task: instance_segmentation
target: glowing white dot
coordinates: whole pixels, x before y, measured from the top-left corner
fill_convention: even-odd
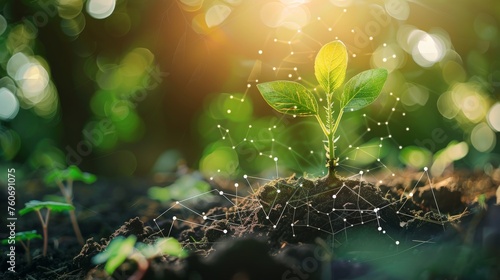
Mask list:
[[[273,225],[273,228],[276,228],[276,225]]]
[[[398,245],[401,243],[398,241],[396,241],[395,244]]]
[[[264,51],[260,50],[259,49],[258,54],[262,54],[263,52]]]
[[[233,185],[237,188],[239,185],[240,184],[236,183]]]
[[[230,108],[229,110],[228,108],[227,113],[230,114],[231,112]]]
[[[228,231],[225,229],[223,231],[224,234],[227,234]]]
[[[409,194],[410,197],[413,197],[413,193],[411,191]]]
[[[245,179],[249,178],[248,177],[246,174],[242,177]]]
[[[277,191],[278,195],[281,191],[279,188]]]
[[[345,217],[343,220],[345,223],[347,221]]]
[[[359,171],[359,174],[362,175],[363,175],[363,171]]]
[[[378,227],[378,231],[381,231],[383,229],[380,227]]]
[[[424,171],[428,171],[428,167],[424,167]]]
[[[207,218],[207,216],[203,216],[203,219],[206,220]]]
[[[219,191],[219,195],[223,195],[225,193],[223,191]]]
[[[251,84],[247,84],[247,88],[250,88],[251,86]]]
[[[178,217],[174,216],[172,218],[173,221],[177,220],[177,218]]]
[[[383,62],[387,62],[387,58],[383,58],[382,60]]]
[[[370,41],[374,39],[373,38],[371,35],[369,38]]]
[[[269,216],[266,216],[266,219],[269,219]]]
[[[178,205],[179,203],[179,201],[177,201],[174,203]]]
[[[274,161],[277,162],[278,161],[278,157],[274,157]],[[273,138],[273,140],[274,140],[274,139]]]

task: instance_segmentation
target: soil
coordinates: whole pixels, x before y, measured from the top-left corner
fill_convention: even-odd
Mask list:
[[[151,260],[144,279],[406,279],[418,278],[427,279],[500,279],[500,208],[497,204],[496,191],[500,184],[500,169],[489,175],[467,171],[456,171],[432,180],[432,189],[429,181],[421,180],[421,173],[407,171],[378,184],[345,179],[329,182],[319,179],[307,179],[295,177],[277,179],[262,186],[254,186],[255,192],[239,200],[237,207],[225,200],[215,200],[209,203],[197,203],[193,209],[210,217],[221,217],[215,220],[192,216],[192,223],[177,223],[174,227],[168,219],[160,227],[172,228],[170,235],[178,239],[191,254],[185,259],[163,256]],[[92,186],[75,185],[75,203],[82,233],[88,239],[82,247],[74,237],[68,217],[63,214],[52,215],[49,226],[49,251],[46,257],[41,256],[42,242],[37,240],[31,243],[33,262],[28,266],[22,248],[16,248],[16,274],[7,272],[7,254],[1,254],[0,279],[128,279],[138,267],[133,261],[127,261],[111,276],[106,275],[102,265],[92,264],[92,257],[103,251],[114,237],[136,235],[139,242],[152,243],[160,234],[152,220],[168,207],[147,197],[147,187],[159,184],[150,179],[100,180]],[[33,181],[27,185],[22,199],[26,201],[56,192],[48,192],[39,182]],[[41,230],[35,215],[27,215],[18,221],[19,231],[36,229]],[[399,211],[412,215],[403,220]],[[396,246],[395,241],[413,246]],[[374,230],[378,225],[383,231]],[[222,190],[220,185],[212,186]]]

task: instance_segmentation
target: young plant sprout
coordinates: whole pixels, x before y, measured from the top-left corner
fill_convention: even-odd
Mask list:
[[[81,181],[87,184],[93,184],[96,180],[96,176],[92,174],[83,172],[76,166],[73,165],[64,170],[54,170],[47,174],[45,178],[45,182],[50,185],[54,185],[54,184],[58,186],[63,196],[68,204],[73,205],[73,181]],[[79,227],[74,209],[69,212],[72,225],[76,236],[79,243],[82,245],[84,244],[84,240]]]
[[[325,145],[328,171],[327,180],[336,180],[335,169],[339,159],[335,157],[335,144],[340,136],[336,135],[339,124],[344,112],[356,111],[372,103],[379,96],[389,73],[384,69],[373,69],[362,72],[351,78],[344,86],[342,91],[339,90],[345,79],[348,58],[346,47],[342,42],[337,40],[324,45],[318,53],[315,59],[314,70],[315,76],[319,84],[325,92],[326,102],[323,112],[320,111],[314,94],[304,86],[296,82],[284,80],[262,83],[257,85],[258,90],[269,105],[280,113],[296,116],[312,116],[316,118],[326,138]],[[334,113],[334,97],[339,100],[338,112],[335,117]]]
[[[18,243],[24,248],[28,265],[32,263],[31,262],[30,241],[34,239],[42,239],[41,235],[36,232],[36,230],[32,231],[17,232],[14,238],[8,238],[4,239],[1,241],[3,245],[10,245]]]
[[[47,252],[48,242],[48,225],[51,212],[61,212],[74,210],[74,206],[70,204],[50,201],[43,201],[33,200],[26,203],[23,209],[19,210],[19,214],[22,216],[30,212],[35,211],[37,214],[41,223],[43,231],[43,256],[46,256]],[[45,208],[46,210],[45,215],[42,215],[41,210]]]
[[[136,262],[138,267],[134,274],[128,280],[137,280],[142,279],[148,268],[151,259],[164,255],[176,256],[181,258],[186,256],[186,252],[182,248],[181,244],[175,238],[161,238],[156,240],[154,245],[145,244],[140,242],[136,243],[137,238],[133,235],[127,237],[119,236],[115,238],[110,242],[105,251],[98,254],[92,259],[93,263],[98,264],[106,263],[104,269],[108,275],[112,275],[116,269],[128,259]]]

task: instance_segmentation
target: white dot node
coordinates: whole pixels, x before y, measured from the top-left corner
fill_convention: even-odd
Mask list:
[[[315,152],[311,150],[310,153],[311,154],[313,154]]]
[[[203,216],[203,219],[206,220],[207,218],[207,216]]]
[[[279,189],[278,188],[277,193],[281,193],[281,190]]]
[[[364,172],[363,171],[359,171],[359,174],[362,175],[363,175]]]
[[[225,193],[223,191],[219,191],[219,195],[223,195]]]
[[[273,225],[274,230],[276,227],[276,225]]]
[[[266,219],[269,219],[269,216],[266,216]]]
[[[345,217],[343,220],[345,223],[347,221]]]
[[[396,241],[395,244],[398,245],[401,243],[398,241]]]
[[[174,216],[172,218],[173,221],[177,220],[177,218],[178,217]]]
[[[291,45],[291,41],[288,41],[288,44]]]
[[[424,171],[428,171],[428,167],[424,167]]]
[[[288,147],[288,150],[292,150],[292,147]]]
[[[344,9],[343,12],[346,13],[347,11],[347,9]]]
[[[258,54],[262,54],[263,52],[264,51],[260,50],[259,49]]]
[[[382,231],[383,234],[387,234],[386,233],[385,229],[384,231]]]
[[[294,52],[292,51],[291,50],[290,55],[294,55]]]
[[[247,84],[247,88],[250,88],[251,86],[251,84]]]
[[[292,78],[292,74],[289,74],[288,77],[291,78]]]
[[[233,185],[237,188],[239,185],[240,184],[236,183]]]
[[[387,45],[387,43],[385,43],[384,42],[383,47],[386,47]]]
[[[383,58],[382,60],[383,62],[387,62],[387,58]]]
[[[274,161],[277,162],[278,161],[278,157],[274,157]],[[274,139],[273,138],[273,140],[274,140]]]
[[[243,177],[245,179],[249,178],[247,177],[249,176],[245,174]]]
[[[371,128],[367,128],[368,133],[370,130],[371,132]]]
[[[273,67],[272,70],[275,71],[278,69],[275,67]]]
[[[275,39],[272,41],[277,42],[278,41],[277,38],[273,38]]]
[[[411,129],[408,127],[407,126],[406,131],[409,131]]]
[[[296,67],[294,67],[293,70],[296,71],[299,69]]]
[[[413,197],[413,193],[411,191],[409,194],[410,197]]]
[[[373,210],[375,213],[378,212],[379,209],[377,208],[376,208]]]
[[[378,227],[378,231],[382,231],[382,228],[380,227]]]
[[[221,126],[219,125],[217,125],[217,128],[221,128]]]
[[[211,181],[215,179],[212,177],[209,178]]]
[[[334,208],[332,208],[333,213],[336,209]]]
[[[292,227],[295,225],[292,223],[291,226]]]
[[[174,202],[178,205],[179,203],[179,201]]]
[[[332,28],[330,27],[329,26],[328,31],[332,31]]]
[[[392,58],[396,58],[397,57],[395,53],[394,55],[393,53]]]
[[[227,234],[228,231],[225,229],[223,231],[224,234]]]
[[[299,33],[302,31],[299,29],[296,31]]]
[[[373,40],[373,36],[370,36],[369,39],[370,41]]]
[[[231,112],[230,108],[229,110],[228,108],[227,113],[230,114]]]
[[[355,58],[358,56],[356,54],[352,54],[352,57]]]
[[[355,30],[353,29],[351,29],[351,33],[355,33]]]

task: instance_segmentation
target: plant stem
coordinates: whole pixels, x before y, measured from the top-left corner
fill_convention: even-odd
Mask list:
[[[327,100],[327,108],[326,112],[327,116],[326,116],[328,128],[327,132],[328,156],[327,166],[328,168],[328,177],[330,178],[334,176],[335,166],[335,156],[334,149],[335,151],[334,140],[334,132],[333,109],[333,103],[331,99],[333,95],[333,93],[328,93],[326,94]]]
[[[30,247],[30,240],[28,239],[25,244],[22,240],[19,240],[19,242],[22,246],[24,248],[28,265],[32,264],[31,263],[31,258]]]
[[[48,241],[48,223],[50,215],[50,209],[47,209],[46,215],[45,219],[43,218],[41,213],[40,210],[36,210],[38,216],[42,225],[43,233],[43,240],[44,238],[43,247],[43,256],[45,257],[47,253]]]
[[[74,206],[72,202],[72,196],[73,180],[69,179],[67,183],[67,187],[65,187],[63,183],[61,181],[57,181],[57,185],[58,185],[67,203]],[[84,245],[84,240],[80,230],[76,216],[76,214],[75,210],[70,210],[69,213],[72,226],[78,241],[80,245]]]

